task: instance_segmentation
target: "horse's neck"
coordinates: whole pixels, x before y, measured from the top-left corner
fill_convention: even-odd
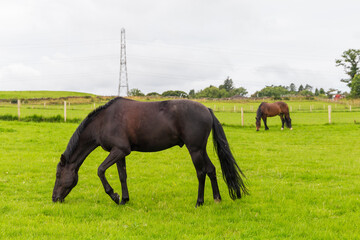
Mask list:
[[[81,142],[79,139],[79,141],[69,157],[70,162],[75,163],[78,169],[80,167],[86,158],[98,145],[91,139],[87,139],[87,141],[82,140]]]

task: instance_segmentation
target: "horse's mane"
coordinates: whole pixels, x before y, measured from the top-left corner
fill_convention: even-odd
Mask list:
[[[262,114],[261,108],[264,103],[265,105],[265,102],[262,102],[259,106],[257,110],[257,118],[261,118]]]
[[[107,108],[111,105],[117,100],[123,98],[119,97],[116,97],[105,104],[95,109],[95,110],[88,114],[88,116],[83,120],[75,131],[70,139],[66,149],[64,153],[65,158],[67,162],[70,160],[70,156],[72,155],[76,148],[77,147],[80,135],[83,131],[94,118],[103,110]]]

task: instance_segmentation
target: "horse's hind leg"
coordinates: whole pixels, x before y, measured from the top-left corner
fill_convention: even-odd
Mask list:
[[[216,174],[216,170],[215,167],[209,158],[206,152],[204,153],[205,157],[206,167],[206,172],[211,181],[212,188],[213,192],[213,197],[215,202],[220,202],[221,200],[221,198],[218,185]]]
[[[198,192],[198,196],[196,204],[196,207],[199,206],[203,205],[204,201],[204,191],[206,174],[205,161],[204,162],[203,151],[201,150],[196,150],[194,151],[189,149],[190,154],[197,173],[198,183],[199,181]]]
[[[118,171],[121,184],[122,192],[122,198],[120,204],[123,205],[127,202],[129,201],[129,196],[127,184],[127,178],[126,167],[126,163],[125,158],[123,158],[117,162],[116,163]]]

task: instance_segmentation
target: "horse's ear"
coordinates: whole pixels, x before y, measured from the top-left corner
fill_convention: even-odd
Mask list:
[[[66,159],[64,155],[62,153],[61,157],[60,161],[61,159],[60,163],[61,165],[65,165],[66,161]]]

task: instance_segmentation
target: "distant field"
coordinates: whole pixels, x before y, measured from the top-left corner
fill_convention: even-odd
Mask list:
[[[57,98],[61,97],[78,96],[95,96],[95,95],[87,93],[76,92],[60,91],[0,91],[0,99],[20,99],[41,98]]]
[[[332,111],[332,123],[360,123],[360,109],[356,103],[349,102],[307,101],[287,101],[291,111],[290,113],[294,126],[305,124],[324,124],[328,123],[328,107],[330,104]],[[199,101],[202,103],[215,110],[220,119],[226,119],[227,124],[241,126],[241,108],[243,109],[244,115],[244,126],[255,126],[255,121],[256,111],[261,101]],[[35,115],[46,117],[60,116],[64,116],[64,108],[63,99],[55,103],[43,101],[42,102],[28,103],[22,100],[21,107],[21,117],[23,118]],[[83,119],[92,111],[97,107],[106,103],[108,100],[93,98],[84,103],[78,103],[82,99],[71,99],[67,100],[67,119]],[[18,110],[17,105],[9,102],[0,102],[0,117],[10,115],[17,119]],[[268,123],[270,128],[275,127],[280,128],[280,121],[279,117],[268,118]],[[137,100],[148,101],[155,99],[141,98]]]

